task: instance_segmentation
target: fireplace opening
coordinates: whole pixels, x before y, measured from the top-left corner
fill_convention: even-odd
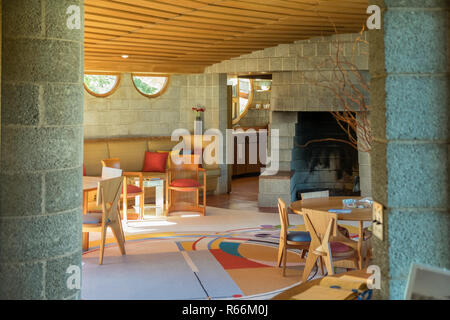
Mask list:
[[[301,193],[308,192],[329,190],[330,196],[355,196],[360,195],[359,184],[359,175],[358,152],[354,147],[342,141],[350,141],[348,135],[339,125],[331,113],[327,112],[299,112],[295,131],[294,144],[291,167],[294,173],[291,179],[291,196],[293,200],[301,200]],[[335,139],[341,141],[329,140],[327,139]]]

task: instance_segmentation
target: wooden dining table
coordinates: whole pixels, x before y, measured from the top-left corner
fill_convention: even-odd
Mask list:
[[[98,182],[102,181],[102,178],[100,177],[87,176],[83,176],[83,214],[86,214],[88,210],[88,196],[89,192],[97,190],[98,186]]]
[[[98,182],[102,181],[102,177],[83,176],[83,214],[87,214],[88,210],[88,208],[89,192],[97,190],[98,186]],[[87,232],[83,232],[82,243],[83,250],[88,250],[89,248],[89,233]]]
[[[372,222],[372,208],[344,208],[342,200],[351,198],[352,199],[360,200],[363,197],[349,197],[344,196],[342,197],[337,197],[319,198],[300,200],[291,203],[290,208],[294,213],[302,215],[302,210],[310,210],[328,212],[332,209],[350,209],[351,213],[337,213],[338,220],[343,221],[353,221],[358,222],[359,226],[358,231],[358,251],[359,269],[362,269],[363,259],[363,253],[362,253],[364,238],[364,222]]]

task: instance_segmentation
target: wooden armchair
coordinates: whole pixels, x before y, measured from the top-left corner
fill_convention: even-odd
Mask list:
[[[169,169],[168,170],[168,181],[167,185],[169,202],[168,206],[167,215],[171,212],[180,211],[187,211],[198,212],[205,216],[206,200],[206,170],[200,167],[198,163],[198,155],[185,155],[179,156],[182,163],[178,164],[172,161]],[[187,201],[191,197],[182,196],[178,193],[195,193],[195,202]],[[203,172],[203,184],[199,184],[199,173]],[[203,193],[203,204],[199,205],[201,189]]]
[[[278,206],[280,218],[281,226],[279,246],[278,261],[278,267],[280,267],[283,262],[283,278],[285,274],[287,255],[287,249],[291,248],[303,250],[301,256],[303,259],[307,252],[310,244],[311,238],[308,232],[297,231],[295,232],[288,232],[289,222],[288,214],[285,202],[279,198],[278,201]]]
[[[124,186],[122,194],[123,206],[123,215],[126,222],[128,218],[128,204],[127,200],[131,198],[136,199],[136,205],[139,206],[139,210],[138,219],[141,220],[144,218],[144,199],[143,176],[143,172],[123,172]],[[111,168],[120,169],[120,158],[111,158],[109,159],[105,159],[101,161],[103,167],[107,167]],[[139,178],[139,186],[134,185],[128,183],[128,178]]]
[[[302,281],[306,282],[318,258],[323,260],[329,275],[333,275],[334,271],[333,260],[346,260],[352,263],[353,268],[358,269],[358,243],[348,238],[341,233],[337,225],[337,214],[331,213],[317,212],[313,210],[304,209],[302,213],[305,221],[306,229],[310,232],[311,240],[305,267],[303,274]]]
[[[104,180],[98,183],[97,196],[97,204],[102,206],[102,213],[89,213],[83,216],[82,233],[95,232],[101,232],[101,237],[99,263],[101,265],[103,261],[105,243],[107,228],[110,227],[119,246],[121,254],[125,255],[125,248],[124,244],[125,240],[120,217],[119,203],[123,181],[122,177],[115,178]]]

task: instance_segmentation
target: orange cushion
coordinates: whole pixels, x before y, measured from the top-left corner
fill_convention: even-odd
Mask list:
[[[168,153],[168,158],[166,166],[167,170],[168,169],[170,168],[171,160],[172,159],[170,159],[173,153],[178,154],[181,152],[179,150],[175,150],[173,151],[156,151],[159,153]]]
[[[127,193],[141,193],[142,191],[142,189],[137,186],[133,185],[127,185]],[[123,193],[123,188],[122,191]]]
[[[169,153],[167,152],[146,152],[145,154],[145,158],[143,172],[165,172],[166,170],[167,160]]]
[[[198,182],[198,181],[191,179],[176,179],[171,182],[171,186],[174,187],[199,187],[200,185]]]

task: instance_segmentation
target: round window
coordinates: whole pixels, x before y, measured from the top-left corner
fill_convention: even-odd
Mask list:
[[[132,77],[133,83],[138,92],[147,97],[151,98],[159,96],[164,93],[169,83],[169,76],[165,75],[139,75],[133,74]]]
[[[98,97],[106,97],[114,93],[118,86],[120,81],[120,75],[114,74],[85,74],[84,79],[84,86],[87,91],[92,95]]]

